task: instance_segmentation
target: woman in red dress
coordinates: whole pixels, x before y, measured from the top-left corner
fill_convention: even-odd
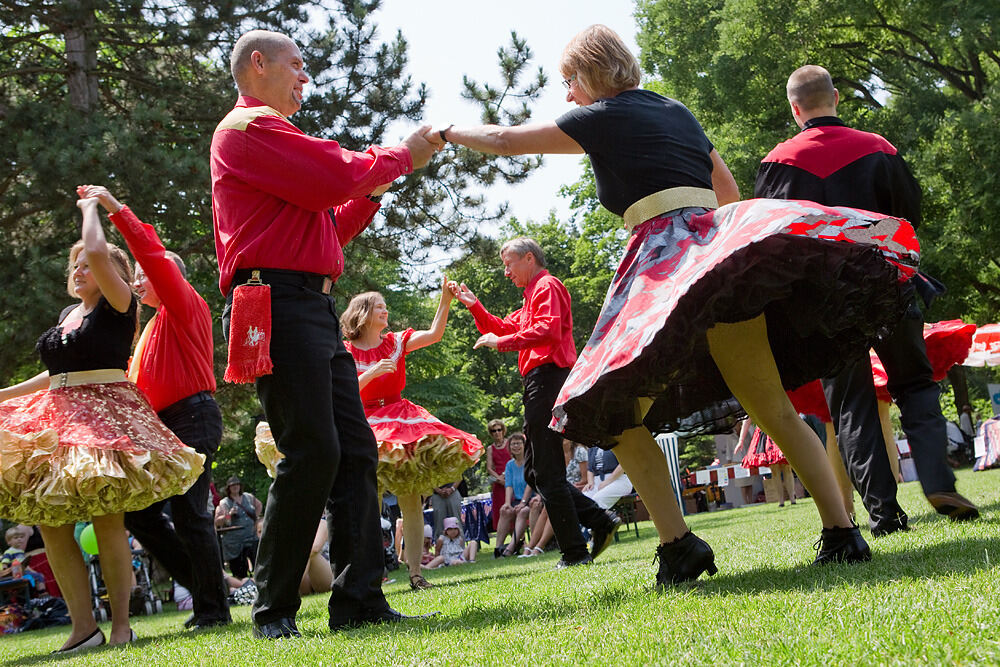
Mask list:
[[[97,211],[97,198],[85,198],[77,202],[83,212],[82,239],[70,249],[68,292],[80,302],[64,310],[57,325],[46,331],[35,345],[47,370],[17,385],[0,390],[0,516],[29,524],[38,524],[46,547],[48,560],[69,609],[72,625],[70,636],[56,653],[66,653],[101,645],[128,643],[136,638],[129,625],[129,597],[132,581],[132,560],[123,523],[124,512],[143,509],[154,502],[185,492],[200,476],[205,457],[182,443],[159,419],[142,393],[124,375],[138,322],[138,303],[131,290],[132,272],[126,253],[106,242]],[[111,609],[112,625],[107,638],[94,620],[88,572],[74,535],[75,522],[92,520],[99,550],[101,567]]]
[[[486,465],[488,474],[492,482],[491,494],[492,506],[491,514],[493,531],[497,530],[499,518],[499,510],[505,503],[505,485],[504,472],[507,462],[512,459],[506,436],[506,427],[500,419],[492,419],[488,424],[488,430],[493,442],[487,446],[487,452]]]
[[[482,453],[482,445],[475,436],[441,422],[423,408],[401,397],[406,380],[405,357],[408,353],[440,341],[444,332],[452,298],[451,292],[443,286],[439,305],[430,330],[388,332],[388,311],[384,298],[378,292],[367,292],[354,297],[340,318],[346,347],[355,358],[361,395],[367,417],[377,440],[379,461],[377,471],[379,486],[397,495],[404,526],[404,540],[407,545],[420,545],[423,537],[423,518],[420,496],[433,488],[459,479],[466,469],[476,463]],[[406,552],[411,587],[418,590],[432,587],[421,574],[420,549],[408,548]]]

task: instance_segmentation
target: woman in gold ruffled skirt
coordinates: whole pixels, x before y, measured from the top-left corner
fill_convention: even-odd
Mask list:
[[[0,392],[0,516],[40,527],[51,567],[68,605],[73,624],[71,634],[58,652],[69,652],[109,643],[122,644],[136,639],[128,620],[132,557],[126,539],[122,513],[142,509],[161,499],[185,492],[203,470],[204,456],[187,447],[161,422],[137,387],[124,376],[138,321],[138,304],[131,290],[132,272],[126,253],[106,242],[93,198],[77,202],[83,212],[82,240],[70,249],[68,291],[81,302],[62,311],[58,325],[43,333],[36,346],[47,371]],[[88,572],[73,534],[74,522],[92,520],[112,613],[111,634],[106,638],[93,617]]]

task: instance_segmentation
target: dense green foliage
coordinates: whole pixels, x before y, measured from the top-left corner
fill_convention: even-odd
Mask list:
[[[162,2],[157,0],[75,0],[63,3],[35,0],[0,4],[0,226],[4,242],[0,251],[0,280],[8,287],[0,297],[0,382],[11,383],[33,375],[41,368],[32,349],[36,337],[72,299],[63,290],[66,250],[79,236],[74,190],[78,183],[104,183],[143,219],[154,224],[167,246],[186,256],[191,280],[217,316],[223,308],[213,247],[208,155],[212,131],[236,98],[227,58],[235,39],[249,28],[275,29],[290,35],[300,44],[312,82],[302,110],[292,120],[306,132],[338,140],[352,150],[389,141],[390,126],[413,126],[421,119],[427,90],[407,73],[407,42],[400,33],[381,40],[371,18],[379,0],[269,0],[259,3]],[[423,272],[413,270],[431,254],[472,239],[479,224],[498,220],[504,210],[489,210],[474,187],[500,178],[515,184],[535,168],[539,160],[496,158],[449,150],[427,168],[397,183],[372,228],[347,248],[347,272],[337,288],[339,302],[362,289],[385,288],[403,323],[427,326],[434,309],[419,302]],[[465,81],[470,100],[480,106],[484,118],[521,123],[530,113],[530,105],[546,81],[543,72],[530,73],[531,50],[515,35],[499,52],[499,84]],[[250,386],[220,385],[218,395],[228,426],[216,476],[238,473],[247,477],[250,489],[266,487],[266,479],[252,454],[252,433],[260,408]],[[420,395],[451,417],[456,396],[476,396],[459,378],[442,378]],[[221,378],[226,348],[216,320],[216,375]],[[438,367],[425,353],[414,377],[417,386]],[[468,414],[454,417],[461,426],[475,427]]]

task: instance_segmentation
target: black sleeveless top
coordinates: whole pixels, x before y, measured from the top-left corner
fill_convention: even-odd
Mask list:
[[[101,369],[117,369],[126,370],[137,325],[136,318],[138,303],[133,294],[128,310],[124,314],[116,311],[102,295],[93,310],[84,317],[79,327],[64,333],[58,325],[47,330],[37,341],[36,350],[51,375],[59,373]],[[61,312],[59,319],[60,324],[76,306],[68,307]]]

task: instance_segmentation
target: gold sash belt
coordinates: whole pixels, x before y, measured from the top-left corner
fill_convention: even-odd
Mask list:
[[[665,189],[645,197],[631,205],[625,212],[624,219],[626,228],[630,233],[635,226],[664,213],[686,207],[699,207],[714,209],[718,207],[718,202],[714,191],[710,189],[684,186]]]
[[[99,369],[94,370],[62,373],[50,376],[49,381],[49,389],[59,388],[89,384],[104,384],[128,381],[124,371],[120,369]]]

